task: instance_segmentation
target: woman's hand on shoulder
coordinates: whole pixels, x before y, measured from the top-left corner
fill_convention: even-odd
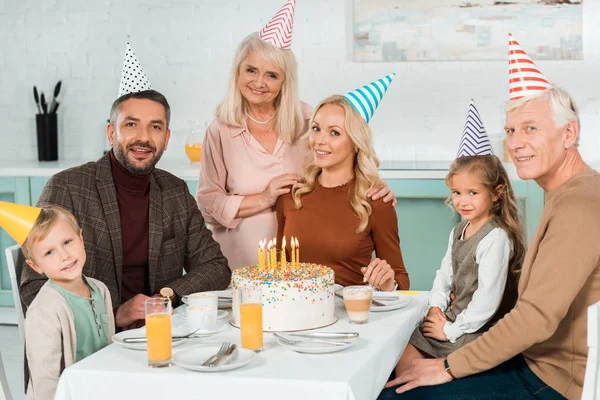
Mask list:
[[[271,207],[275,205],[279,196],[286,194],[290,192],[293,185],[300,180],[300,175],[293,173],[288,173],[277,176],[271,180],[262,195],[267,207]]]
[[[367,197],[373,200],[377,200],[383,197],[383,202],[387,203],[392,201],[392,206],[395,206],[397,204],[397,200],[394,194],[389,187],[384,181],[382,186],[378,186],[374,187],[367,192]]]
[[[384,260],[380,260],[379,258],[375,258],[367,267],[363,267],[361,271],[364,275],[364,282],[367,282],[374,287],[383,291],[393,291],[396,285],[394,279],[395,276],[394,271],[390,265]]]

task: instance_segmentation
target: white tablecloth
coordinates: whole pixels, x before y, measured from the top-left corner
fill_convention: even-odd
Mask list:
[[[353,347],[337,353],[313,355],[297,353],[278,345],[272,334],[265,333],[264,350],[248,365],[240,369],[218,373],[205,373],[189,371],[177,366],[157,369],[147,367],[147,352],[131,350],[113,344],[66,369],[60,379],[56,396],[56,400],[132,399],[195,399],[296,400],[368,400],[375,399],[382,389],[414,329],[422,319],[424,309],[427,303],[428,292],[422,292],[415,296],[409,306],[395,311],[371,313],[367,325],[349,325],[342,301],[336,298],[336,315],[339,321],[321,331],[355,331],[360,333],[360,339]],[[173,348],[174,352],[184,351],[194,346],[221,344],[224,340],[240,345],[240,334],[238,329],[228,325],[225,330],[210,338],[188,340],[186,344]]]

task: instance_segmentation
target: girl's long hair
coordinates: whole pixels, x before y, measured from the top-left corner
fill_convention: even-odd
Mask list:
[[[494,219],[502,229],[506,231],[513,244],[513,252],[509,262],[509,268],[515,281],[518,282],[526,250],[522,226],[520,222],[519,211],[516,198],[508,175],[499,158],[493,155],[481,155],[479,156],[468,156],[457,158],[451,166],[445,181],[447,186],[451,187],[451,180],[454,175],[464,172],[472,174],[480,183],[484,185],[492,197],[498,196],[498,200],[493,203],[491,211]],[[452,200],[451,195],[445,202],[452,207]],[[500,192],[496,189],[501,184]]]
[[[231,68],[229,84],[226,95],[222,102],[218,105],[215,116],[227,125],[243,128],[248,108],[247,102],[242,96],[239,89],[239,70],[240,66],[250,53],[254,52],[265,61],[280,68],[285,74],[283,83],[279,94],[275,100],[275,106],[276,112],[274,129],[286,143],[292,143],[303,133],[305,126],[301,105],[298,95],[297,63],[294,55],[291,50],[279,48],[264,41],[255,32],[246,37],[237,48]]]
[[[330,104],[338,105],[345,110],[345,129],[358,151],[354,156],[354,172],[355,182],[354,193],[349,199],[353,210],[360,220],[356,232],[363,232],[367,226],[372,209],[367,198],[367,193],[372,187],[383,185],[378,173],[379,161],[372,147],[372,133],[370,127],[343,96],[334,95],[325,99],[316,107],[310,122],[311,127],[316,113],[325,105]],[[304,167],[304,181],[296,183],[292,189],[292,195],[297,209],[302,207],[301,197],[315,189],[322,169],[315,165],[313,153],[311,150],[305,158]]]

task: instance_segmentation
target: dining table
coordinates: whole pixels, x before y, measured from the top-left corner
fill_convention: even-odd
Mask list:
[[[368,324],[350,324],[342,299],[335,298],[335,315],[338,321],[331,325],[310,332],[356,332],[360,335],[352,346],[341,351],[324,354],[311,354],[299,353],[281,345],[273,333],[264,332],[264,346],[262,352],[256,354],[248,364],[240,368],[222,372],[200,372],[188,370],[176,364],[167,368],[148,368],[147,351],[128,349],[114,343],[65,369],[60,378],[56,394],[56,400],[153,399],[174,399],[315,400],[371,400],[376,399],[399,359],[414,329],[422,322],[428,303],[428,292],[409,293],[411,298],[402,308],[388,311],[370,312]],[[185,343],[173,348],[173,356],[179,352],[189,352],[203,346],[217,346],[226,341],[241,346],[240,330],[226,321],[222,331],[208,337],[185,339]],[[175,311],[182,312],[182,306]]]

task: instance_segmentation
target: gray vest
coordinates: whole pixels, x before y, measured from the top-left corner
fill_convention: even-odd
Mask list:
[[[454,229],[454,233],[452,252],[453,286],[452,291],[456,296],[453,308],[446,311],[446,315],[449,321],[454,322],[456,318],[468,305],[472,299],[474,293],[478,287],[478,265],[476,262],[476,253],[477,247],[481,240],[486,236],[494,229],[499,227],[494,218],[490,218],[476,233],[467,239],[461,240],[460,238],[465,227],[469,221],[464,221],[456,225]]]

